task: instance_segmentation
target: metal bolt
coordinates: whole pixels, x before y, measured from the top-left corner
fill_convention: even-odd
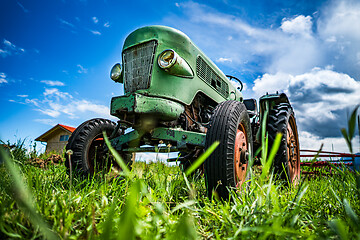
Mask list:
[[[186,139],[187,137],[187,135],[185,133],[183,136],[182,134],[182,139]]]

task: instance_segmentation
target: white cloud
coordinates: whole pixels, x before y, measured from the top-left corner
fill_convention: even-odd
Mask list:
[[[312,17],[310,16],[305,16],[301,15],[291,19],[283,19],[282,23],[280,27],[284,32],[297,35],[301,35],[305,37],[310,37],[312,33]]]
[[[347,1],[343,0],[341,1],[334,1],[327,7],[323,10],[322,16],[318,21],[318,30],[319,38],[325,41],[324,48],[326,48],[327,60],[334,64],[338,71],[349,73],[353,76],[360,76],[359,60],[358,55],[360,51],[360,1]]]
[[[238,89],[239,87],[241,90],[241,84],[240,83],[236,81],[230,80],[231,84],[236,88]],[[242,91],[248,90],[247,89],[247,84],[243,82],[242,81],[243,86]]]
[[[7,77],[5,73],[1,72],[0,73],[0,84],[4,83],[8,83],[7,79],[5,78]]]
[[[4,57],[10,56],[14,54],[16,55],[21,54],[25,52],[25,49],[20,47],[18,47],[14,44],[9,41],[10,40],[4,39],[3,42],[3,49],[0,49],[0,54],[3,58]]]
[[[0,55],[4,57],[8,55],[8,52],[6,50],[0,49]]]
[[[287,88],[288,90],[291,75],[286,73],[280,72],[275,73],[277,74],[269,74],[267,73],[260,77],[255,80],[254,83],[253,90],[257,96],[258,97],[263,95],[267,92],[269,93],[273,93],[277,91],[281,91],[287,93]]]
[[[94,16],[95,17],[92,17],[93,22],[96,24],[99,22],[98,18]]]
[[[96,113],[102,116],[110,115],[109,114],[110,110],[108,107],[90,102],[86,100],[80,100],[75,102],[75,107],[72,109],[75,109],[76,111],[85,112],[91,112]]]
[[[221,57],[217,59],[216,62],[222,62],[220,63],[227,62],[232,62],[232,59],[230,58],[225,58]]]
[[[337,42],[337,40],[335,36],[331,36],[325,39],[325,41],[329,43],[333,43]]]
[[[63,82],[59,81],[46,80],[42,80],[41,82],[47,84],[45,85],[54,86],[64,86],[65,84]]]
[[[35,122],[38,122],[46,125],[53,126],[57,124],[55,120],[54,122],[54,119],[34,119]]]
[[[360,25],[360,2],[356,1],[334,1],[329,7],[325,9],[324,13],[324,17],[319,19],[319,30],[321,35],[329,36],[333,36],[344,37],[352,39],[360,39],[360,33],[359,29]]]
[[[109,28],[110,27],[110,23],[109,22],[105,22],[107,23],[104,23],[104,27]]]
[[[181,3],[180,8],[186,16],[186,18],[169,17],[163,20],[179,28],[184,32],[212,59],[234,70],[249,79],[255,75],[254,85],[244,94],[259,97],[267,92],[272,93],[279,91],[287,93],[295,109],[300,131],[309,134],[302,139],[324,140],[328,146],[330,141],[345,147],[341,137],[340,128],[346,127],[347,112],[350,112],[355,105],[360,103],[360,67],[360,2],[348,0],[332,0],[324,6],[313,17],[301,14],[282,20],[281,25],[264,28],[254,26],[248,23],[238,16],[222,13],[205,5],[192,2]],[[225,61],[225,57],[233,61]]]
[[[340,137],[325,138],[321,138],[318,136],[314,134],[304,131],[300,131],[299,134],[299,140],[301,144],[300,147],[301,149],[312,150],[319,150],[321,146],[322,145],[323,145],[322,150],[325,151],[329,151],[346,152],[344,153],[349,152],[349,150],[346,143],[344,138]],[[356,136],[353,141],[354,146],[358,141],[358,138]]]
[[[60,23],[63,25],[71,28],[74,29],[76,28],[75,25],[63,19],[59,18]]]
[[[101,32],[94,30],[89,30],[92,34],[97,35],[101,35]]]
[[[225,57],[232,60],[231,64],[227,62],[228,66],[235,69],[244,68],[244,64],[249,65],[257,72],[267,72],[272,74],[280,71],[298,74],[309,71],[315,66],[319,65],[323,59],[321,52],[322,48],[318,41],[318,39],[309,34],[312,23],[310,17],[306,17],[301,15],[296,18],[296,22],[303,19],[304,24],[303,28],[308,33],[294,36],[288,32],[284,32],[281,28],[261,28],[252,26],[242,19],[233,15],[221,13],[207,6],[192,2],[181,3],[182,8],[187,20],[172,18],[165,19],[165,21],[170,21],[173,25],[178,26],[189,35],[192,40],[201,47],[204,52],[212,59],[216,60]],[[301,25],[296,28],[293,26],[292,31],[300,31]],[[285,26],[290,24],[291,20],[284,21]],[[286,28],[289,32],[291,27]],[[206,24],[206,31],[203,29]]]
[[[72,23],[63,19],[59,18],[58,19],[60,23],[60,26],[65,29],[70,31],[71,32],[75,34],[77,34],[77,27]]]
[[[38,99],[25,99],[25,103],[27,104],[31,104],[37,107],[39,107],[39,103]]]
[[[35,109],[38,111],[44,114],[45,115],[47,115],[51,117],[55,118],[59,117],[61,113],[59,112],[61,111],[57,111],[52,109]]]
[[[4,39],[3,43],[7,46],[11,48],[16,48],[16,46],[9,41],[5,39]]]
[[[102,105],[93,103],[87,100],[81,100],[75,99],[77,100],[71,100],[64,104],[62,101],[47,101],[44,107],[37,109],[37,110],[46,115],[56,118],[60,116],[60,115],[65,116],[71,119],[78,118],[82,114],[86,113],[91,114],[94,116],[99,116],[104,117],[111,118],[109,114],[110,112],[109,107]]]
[[[55,88],[45,88],[45,90],[43,93],[43,99],[34,99],[26,98],[24,103],[35,107],[35,110],[45,115],[49,116],[53,118],[62,119],[74,119],[82,117],[82,118],[87,119],[93,117],[103,117],[107,118],[114,119],[114,117],[110,116],[110,111],[109,107],[99,104],[93,102],[88,100],[82,99],[76,99],[70,94],[66,92],[62,92]]]
[[[19,97],[23,98],[27,98],[29,96],[27,95],[16,95]]]
[[[65,99],[69,99],[73,98],[70,94],[66,92],[62,92],[60,91],[56,88],[49,88],[51,89],[45,88],[45,92],[43,93],[45,97],[53,97]]]
[[[81,65],[79,64],[76,66],[80,69],[78,69],[78,73],[85,73],[85,75],[88,71],[89,70],[85,68]]]
[[[346,113],[352,110],[355,105],[360,103],[360,83],[348,75],[343,73],[339,73],[329,69],[314,68],[311,72],[298,75],[294,75],[283,73],[278,73],[273,75],[269,74],[265,74],[256,80],[253,90],[257,96],[261,96],[267,92],[272,93],[276,91],[286,92],[295,110],[297,117],[297,121],[301,130],[310,134],[325,138],[333,138],[340,135],[340,129],[346,126]]]

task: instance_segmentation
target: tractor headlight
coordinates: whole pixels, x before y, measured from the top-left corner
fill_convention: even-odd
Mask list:
[[[172,66],[176,63],[178,55],[177,55],[175,51],[171,49],[166,49],[168,50],[164,50],[159,56],[158,61],[159,68],[160,67],[164,69],[170,68]]]
[[[122,73],[122,69],[120,64],[118,63],[114,65],[111,70],[110,75],[111,79],[117,82],[121,82]]]
[[[166,72],[172,75],[188,78],[193,78],[194,76],[193,72],[191,68],[188,63],[173,50],[171,49],[167,49],[160,53],[159,57],[158,58],[158,63],[159,67],[163,69]]]

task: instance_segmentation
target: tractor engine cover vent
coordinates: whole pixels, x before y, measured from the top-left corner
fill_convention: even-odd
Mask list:
[[[227,83],[215,73],[207,63],[199,56],[198,55],[196,62],[196,70],[197,76],[209,85],[211,86],[226,99],[229,95],[229,87]]]

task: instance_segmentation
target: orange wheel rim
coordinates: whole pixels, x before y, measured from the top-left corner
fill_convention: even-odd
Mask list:
[[[299,144],[297,135],[297,131],[295,121],[293,117],[290,117],[287,127],[287,154],[288,158],[289,174],[290,182],[294,183],[295,185],[299,181],[300,175],[300,161],[299,148]]]
[[[236,187],[240,187],[245,181],[246,177],[247,167],[248,166],[247,161],[248,152],[247,135],[244,126],[242,123],[240,123],[237,130],[236,135],[235,141],[234,158],[234,172],[236,184]]]

